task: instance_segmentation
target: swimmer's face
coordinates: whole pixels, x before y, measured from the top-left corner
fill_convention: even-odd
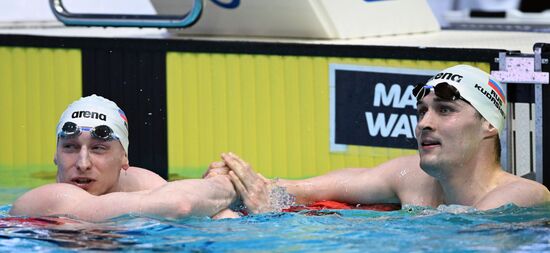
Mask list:
[[[416,129],[416,133],[422,169],[432,176],[439,178],[441,169],[450,168],[454,168],[463,164],[471,158],[478,152],[478,148],[483,138],[483,127],[484,120],[479,116],[474,108],[466,102],[462,100],[443,100],[432,93],[420,100],[417,105],[418,123]]]
[[[128,160],[124,150],[120,142],[116,140],[107,141],[91,137],[90,132],[83,132],[77,136],[59,138],[55,158],[55,162],[58,168],[57,177],[57,182],[62,183],[68,183],[79,187],[94,195],[100,195],[112,192],[117,190],[119,177],[121,169],[128,168]]]

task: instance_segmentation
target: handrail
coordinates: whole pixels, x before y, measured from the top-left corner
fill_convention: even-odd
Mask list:
[[[198,21],[202,13],[203,5],[203,0],[194,0],[193,6],[189,12],[181,16],[175,15],[154,15],[124,14],[98,14],[76,13],[71,13],[66,9],[61,0],[49,0],[52,11],[58,20],[68,26],[90,26],[113,27],[145,27],[168,28],[183,28],[191,26]]]

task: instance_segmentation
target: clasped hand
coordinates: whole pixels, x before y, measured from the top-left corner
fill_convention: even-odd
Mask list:
[[[236,191],[241,198],[248,211],[252,213],[260,213],[274,211],[270,201],[270,192],[274,186],[272,181],[267,179],[260,174],[255,172],[251,166],[246,162],[233,153],[224,153],[221,155],[222,161],[215,162],[211,163],[207,171],[203,176],[203,178],[207,178],[219,175],[228,175]]]

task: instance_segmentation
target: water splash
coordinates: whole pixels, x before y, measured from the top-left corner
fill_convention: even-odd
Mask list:
[[[415,215],[431,215],[447,213],[450,214],[464,214],[475,213],[479,211],[471,206],[458,205],[454,204],[448,205],[440,205],[436,208],[431,207],[427,206],[423,206],[409,205],[407,204],[402,206],[402,210],[404,210],[409,213]]]
[[[295,196],[292,195],[286,191],[286,188],[277,185],[277,181],[278,179],[277,178],[273,180],[273,188],[271,188],[269,195],[270,207],[271,211],[277,212],[290,207],[291,206],[295,204],[295,200],[296,200]]]

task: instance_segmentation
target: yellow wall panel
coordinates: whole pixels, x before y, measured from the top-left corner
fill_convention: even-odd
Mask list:
[[[272,141],[272,148],[270,153],[272,174],[276,173],[281,177],[287,177],[287,169],[286,138],[281,137],[287,136],[286,129],[286,117],[285,91],[284,68],[284,58],[279,56],[278,59],[270,63],[270,80],[269,91],[271,99],[271,132],[270,137]]]
[[[14,97],[13,104],[14,113],[12,119],[12,123],[14,127],[14,132],[10,135],[13,139],[13,149],[15,150],[13,160],[15,165],[23,164],[28,162],[27,155],[28,152],[27,147],[27,137],[30,133],[26,120],[28,111],[27,110],[27,103],[28,99],[27,88],[28,84],[27,69],[28,61],[25,54],[26,50],[21,48],[15,48],[12,52],[10,59],[13,66],[13,81],[15,89],[12,90],[12,96]],[[15,134],[17,133],[25,133],[23,134]]]
[[[300,85],[299,76],[301,72],[299,72],[299,58],[294,56],[290,57],[284,57],[284,104],[284,108],[286,115],[284,126],[286,135],[282,138],[286,140],[286,146],[282,148],[285,150],[277,155],[277,159],[284,159],[287,161],[281,164],[282,167],[277,167],[276,170],[280,173],[279,177],[284,178],[288,178],[297,168],[301,168],[302,158],[301,142],[300,133],[300,129],[294,126],[300,121],[300,112],[297,108],[300,103]]]
[[[227,115],[221,116],[217,119],[216,124],[224,124],[228,121],[231,124],[227,124],[226,139],[227,143],[222,147],[226,148],[223,151],[229,151],[231,147],[232,152],[242,153],[244,148],[242,140],[244,139],[243,126],[244,126],[242,105],[243,95],[241,92],[241,82],[240,68],[241,70],[240,61],[240,57],[236,55],[227,55],[220,58],[225,58],[226,82],[227,99],[225,101],[227,109]],[[219,93],[222,97],[225,95]],[[217,152],[222,152],[217,150]]]
[[[212,65],[213,69],[216,69],[216,74],[211,76],[212,92],[212,102],[213,106],[212,111],[213,118],[212,119],[212,123],[213,127],[219,122],[227,122],[228,111],[227,104],[227,72],[226,68],[227,64],[224,57],[220,55],[213,55],[212,58]],[[212,135],[213,141],[212,150],[227,150],[227,140],[224,140],[227,138],[227,129],[223,129],[226,131],[214,131]],[[223,140],[225,141],[217,141],[219,140]]]
[[[0,47],[0,106],[4,119],[10,119],[3,122],[10,122],[13,117],[13,97],[12,95],[14,87],[11,85],[7,85],[13,83],[13,71],[11,61],[11,51],[7,48]],[[3,146],[12,147],[13,143],[12,135],[7,133],[13,133],[13,124],[4,124],[0,124],[0,141],[2,141]],[[0,154],[0,160],[6,167],[13,166],[13,148],[3,148]]]
[[[3,175],[0,179],[0,187],[17,187],[28,188],[46,183],[53,182],[56,170],[53,160],[56,144],[55,129],[57,121],[61,113],[69,103],[81,96],[82,91],[81,76],[81,55],[79,50],[13,47],[0,47],[0,108],[3,118],[2,124],[0,124],[0,145],[3,149],[0,153],[0,170]]]
[[[247,55],[243,55],[241,61],[240,67],[241,83],[241,89],[238,91],[242,93],[242,101],[240,105],[242,111],[243,133],[241,141],[243,144],[242,154],[247,154],[247,159],[253,164],[258,164],[257,153],[258,155],[257,139],[258,139],[256,123],[256,114],[257,104],[256,91],[257,87],[256,82],[256,68],[254,58],[254,56]],[[232,124],[233,122],[229,120],[228,124]],[[261,167],[261,164],[257,165]]]
[[[258,166],[265,167],[265,172],[270,175],[272,171],[271,159],[272,145],[272,132],[271,121],[272,115],[271,111],[272,107],[272,100],[270,90],[272,84],[269,79],[270,75],[270,61],[267,56],[259,56],[255,57],[255,78],[254,82],[250,82],[250,86],[256,86],[256,105],[254,106],[256,115],[255,125],[257,137],[255,147],[262,147],[260,150],[256,149],[256,163]]]
[[[197,76],[198,82],[197,97],[199,98],[197,106],[198,110],[197,118],[198,128],[197,127],[199,142],[198,149],[199,161],[203,161],[208,159],[213,150],[214,139],[213,137],[214,133],[213,129],[214,127],[213,122],[213,109],[214,105],[213,96],[213,88],[212,79],[214,75],[217,75],[212,64],[212,57],[206,54],[199,54],[197,60]]]
[[[302,178],[322,174],[335,169],[349,167],[372,167],[394,157],[416,153],[416,150],[372,147],[350,146],[345,153],[331,153],[329,139],[329,65],[334,63],[408,68],[443,69],[459,62],[321,57],[232,54],[209,54],[169,52],[167,56],[167,103],[168,117],[169,173],[175,177],[200,177],[211,161],[219,160],[219,153],[231,151],[237,153],[267,177]],[[475,65],[489,71],[488,63],[469,63]]]

